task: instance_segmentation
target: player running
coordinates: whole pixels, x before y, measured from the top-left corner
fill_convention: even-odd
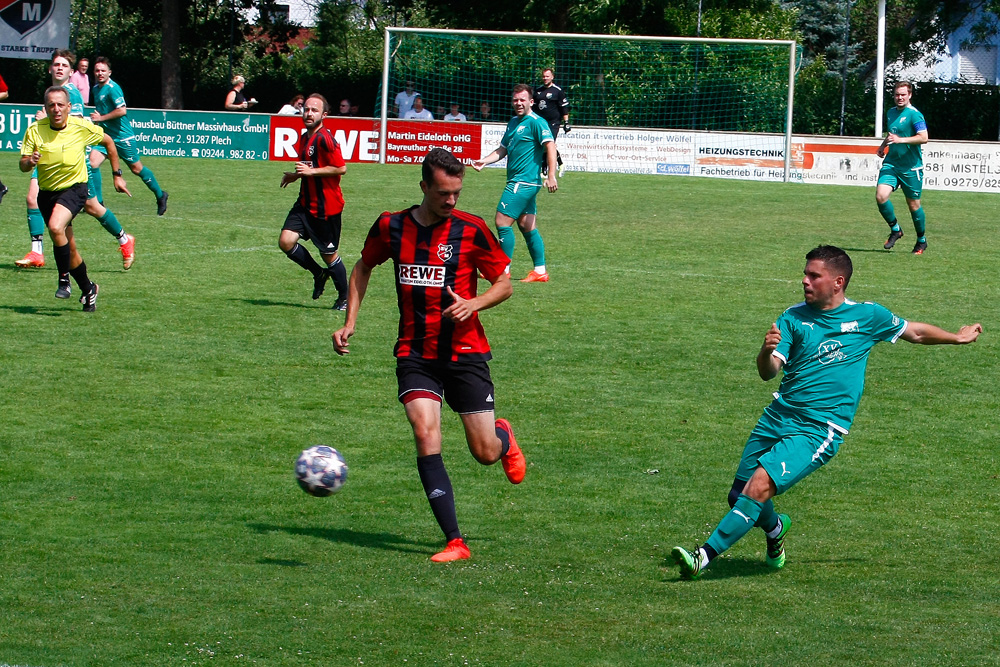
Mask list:
[[[879,212],[890,227],[890,234],[884,245],[885,250],[891,249],[904,235],[896,218],[890,196],[897,187],[902,188],[918,238],[911,253],[917,255],[923,254],[927,247],[925,214],[920,202],[923,179],[922,145],[928,142],[927,125],[923,115],[909,104],[912,96],[912,84],[906,81],[899,81],[894,88],[895,107],[887,112],[889,132],[878,151],[878,155],[885,158],[877,179],[876,199]]]
[[[93,181],[93,174],[88,162],[86,166],[88,174],[88,196],[84,210],[101,223],[102,227],[117,240],[123,259],[123,269],[128,270],[135,261],[135,238],[124,231],[116,216],[97,199]],[[21,268],[44,266],[43,234],[46,225],[38,204],[39,185],[37,179],[37,172],[33,171],[27,194],[27,214],[29,230],[31,237],[31,250],[23,259],[15,261],[15,265]],[[73,84],[69,83],[69,78],[73,70],[73,53],[67,50],[58,50],[53,54],[49,69],[53,85],[62,87],[67,91],[70,101],[70,115],[83,118],[83,101],[79,91]],[[71,295],[70,275],[61,271],[58,278],[57,298],[69,299]],[[40,110],[36,115],[36,121],[45,117],[45,110]],[[120,170],[115,176],[121,176]]]
[[[102,56],[95,59],[94,72],[96,83],[93,89],[95,110],[90,116],[91,120],[104,128],[105,132],[110,135],[115,143],[119,156],[142,181],[155,196],[158,216],[163,216],[167,209],[168,193],[161,188],[153,172],[142,164],[137,147],[132,143],[136,136],[127,114],[127,107],[121,87],[110,78],[111,68],[109,59]],[[106,157],[106,152],[100,144],[91,152],[90,159],[96,198],[102,202],[102,180],[100,168]]]
[[[479,463],[490,466],[500,460],[508,480],[515,485],[523,480],[527,465],[507,419],[494,419],[494,389],[489,370],[490,348],[477,313],[505,301],[512,294],[507,259],[483,219],[456,209],[465,169],[461,162],[441,147],[430,150],[423,162],[421,188],[424,194],[422,204],[396,213],[383,213],[370,230],[362,253],[351,274],[345,326],[332,334],[337,354],[346,354],[373,268],[391,259],[395,268],[397,300],[400,314],[399,335],[395,348],[399,397],[414,432],[419,476],[433,513],[448,541],[445,549],[430,558],[437,563],[465,559],[472,556],[459,530],[451,482],[442,459],[441,399],[461,416],[469,449]],[[477,295],[478,271],[492,284],[482,295]]]
[[[787,309],[769,329],[756,359],[759,376],[766,381],[784,371],[775,399],[765,410],[748,439],[727,500],[732,510],[723,518],[705,544],[691,551],[678,546],[670,551],[683,579],[696,579],[716,556],[724,552],[757,525],[766,533],[766,565],[781,569],[785,562],[784,539],[792,521],[787,514],[776,514],[772,500],[831,460],[851,426],[863,391],[868,354],[877,342],[901,339],[923,345],[974,343],[983,329],[980,324],[965,325],[954,334],[929,324],[903,320],[876,302],[855,303],[844,297],[852,272],[852,263],[846,252],[833,246],[820,246],[809,252],[802,282],[805,301]]]
[[[549,277],[545,264],[545,245],[536,225],[536,196],[543,183],[540,173],[543,165],[548,166],[544,186],[553,194],[558,188],[556,177],[556,145],[546,121],[532,111],[532,89],[523,83],[513,87],[512,104],[515,115],[509,122],[499,148],[471,164],[477,172],[507,156],[507,183],[498,205],[495,220],[500,244],[507,256],[512,259],[515,246],[515,238],[512,226],[516,221],[523,235],[534,265],[533,270],[520,282],[549,282]]]

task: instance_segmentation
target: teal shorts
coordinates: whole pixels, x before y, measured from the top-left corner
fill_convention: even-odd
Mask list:
[[[114,140],[115,145],[120,159],[129,165],[133,164],[140,161],[140,156],[137,148],[133,143],[133,138],[122,139]],[[102,144],[93,145],[92,149],[99,152],[107,156],[106,150]]]
[[[824,423],[804,418],[771,405],[767,407],[747,440],[735,478],[748,481],[758,467],[763,467],[775,484],[778,495],[786,491],[799,481],[824,465],[837,453],[846,431],[828,422]]]
[[[500,213],[517,221],[522,215],[534,215],[536,211],[536,196],[542,186],[517,182],[513,183],[508,182],[496,210]]]
[[[898,188],[901,188],[906,199],[917,200],[921,199],[923,176],[923,168],[918,168],[906,170],[900,170],[890,165],[883,165],[879,172],[877,183],[880,185],[889,185],[894,191]]]

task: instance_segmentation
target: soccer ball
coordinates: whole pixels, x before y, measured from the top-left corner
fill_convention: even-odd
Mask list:
[[[342,455],[335,448],[325,445],[316,445],[301,452],[295,464],[295,472],[298,483],[304,491],[314,496],[323,497],[331,495],[339,491],[347,479],[348,467]]]

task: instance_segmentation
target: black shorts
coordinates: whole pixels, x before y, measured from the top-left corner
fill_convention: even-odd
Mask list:
[[[341,232],[341,214],[337,214],[328,218],[319,218],[311,214],[297,202],[288,213],[282,229],[295,232],[303,239],[311,240],[321,254],[330,255],[336,253],[339,247]]]
[[[561,126],[558,119],[555,121],[547,121],[554,141],[557,137]]]
[[[404,404],[417,398],[431,398],[440,402],[443,398],[455,413],[468,414],[494,411],[494,389],[487,361],[431,361],[405,357],[398,358],[396,371],[400,402]]]
[[[87,183],[78,183],[66,189],[54,191],[40,190],[37,199],[38,205],[43,217],[47,224],[52,214],[54,207],[58,204],[69,210],[73,218],[82,211],[89,196]]]

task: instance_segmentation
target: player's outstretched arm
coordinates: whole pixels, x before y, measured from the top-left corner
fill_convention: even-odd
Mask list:
[[[507,149],[501,146],[489,154],[479,159],[472,162],[473,168],[478,172],[482,170],[487,165],[495,163],[504,158],[507,154]]]
[[[764,341],[756,359],[756,363],[759,375],[764,381],[768,381],[776,376],[780,370],[783,364],[781,359],[772,355],[772,354],[781,340],[781,334],[775,322],[771,327],[766,334]]]
[[[957,332],[953,333],[931,324],[919,322],[908,322],[907,327],[901,336],[902,339],[914,344],[931,345],[950,344],[959,345],[975,342],[983,329],[980,323],[962,326]]]
[[[344,355],[349,354],[349,338],[354,335],[358,314],[368,286],[373,268],[366,265],[360,258],[353,268],[349,282],[348,293],[348,302],[344,326],[332,334],[333,345],[338,355]]]

